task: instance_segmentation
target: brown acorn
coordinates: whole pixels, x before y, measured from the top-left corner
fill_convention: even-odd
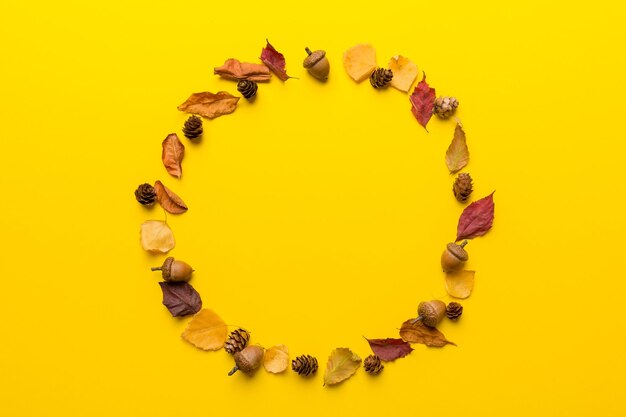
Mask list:
[[[443,319],[446,315],[446,305],[443,301],[437,300],[430,300],[432,301],[422,302],[418,305],[418,317],[411,322],[415,323],[421,320],[426,326],[431,327],[436,327]]]
[[[325,51],[321,50],[317,50],[313,52],[307,47],[305,49],[308,55],[304,60],[303,67],[307,69],[310,74],[314,77],[324,82],[328,77],[330,69],[329,62],[325,55],[326,55]]]
[[[455,272],[461,270],[469,258],[468,254],[464,248],[468,242],[466,239],[462,244],[448,243],[441,257],[441,264],[443,271],[447,273],[451,272]]]
[[[239,370],[248,375],[252,374],[261,364],[264,356],[264,348],[254,345],[252,346],[248,346],[241,351],[234,354],[233,357],[235,361],[235,367],[228,373],[229,377]]]
[[[190,265],[182,261],[175,260],[173,257],[167,257],[161,267],[152,267],[151,270],[154,271],[162,271],[162,276],[165,281],[189,281],[191,278],[191,276],[194,271]]]

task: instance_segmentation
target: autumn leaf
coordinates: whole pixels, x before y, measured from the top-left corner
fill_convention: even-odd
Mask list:
[[[231,80],[248,80],[258,82],[270,81],[271,75],[268,67],[262,64],[258,64],[242,62],[232,58],[225,61],[225,63],[220,67],[214,68],[214,74],[221,76],[223,78]]]
[[[224,346],[227,336],[227,325],[215,312],[209,309],[202,309],[194,316],[182,334],[182,338],[197,347],[204,350],[218,350]]]
[[[184,316],[197,313],[202,308],[202,302],[199,294],[188,282],[159,282],[163,295],[163,303],[174,317]]]
[[[271,45],[267,39],[266,40],[267,45],[262,51],[260,59],[263,63],[283,81],[285,81],[290,78],[287,74],[285,69],[286,65],[286,62],[283,54],[279,52]]]
[[[494,211],[495,205],[493,199],[493,192],[490,195],[474,202],[465,208],[460,217],[458,224],[456,241],[464,239],[469,239],[484,235],[490,230],[493,224],[494,216]]]
[[[288,368],[289,362],[289,352],[287,346],[283,345],[276,345],[266,350],[265,353],[263,365],[266,370],[271,373],[279,373],[283,372]]]
[[[446,290],[451,297],[463,299],[468,298],[471,294],[474,285],[475,271],[464,270],[452,273],[447,273],[445,282],[446,286]]]
[[[143,249],[150,252],[162,253],[166,253],[175,247],[175,242],[173,232],[164,221],[150,220],[143,223],[140,230],[140,238]]]
[[[186,212],[188,208],[180,197],[163,185],[160,181],[156,181],[154,187],[156,191],[157,199],[159,203],[163,208],[163,209],[172,214],[180,214]]]
[[[347,73],[355,82],[359,83],[367,79],[376,68],[376,55],[375,48],[369,44],[359,44],[344,52],[343,57],[343,61],[344,67]]]
[[[467,146],[465,133],[461,124],[457,123],[452,141],[447,150],[445,159],[448,168],[451,173],[456,173],[467,165],[469,160],[469,151]]]
[[[391,86],[403,92],[407,93],[418,75],[418,69],[416,65],[406,57],[400,55],[391,58],[387,67],[393,72],[393,77],[390,83]]]
[[[171,133],[162,141],[162,160],[165,167],[169,174],[175,177],[180,178],[182,174],[182,170],[181,163],[184,156],[184,152],[185,148],[175,133]]]
[[[420,124],[427,130],[426,126],[432,115],[434,107],[435,97],[435,88],[430,88],[426,81],[426,76],[423,72],[423,79],[418,84],[410,97],[410,101],[412,105],[412,112]]]
[[[182,104],[178,106],[178,110],[203,116],[212,119],[216,118],[220,116],[232,113],[236,110],[237,104],[240,98],[232,95],[225,91],[221,91],[217,93],[206,92],[194,93]]]
[[[442,347],[448,344],[456,346],[456,344],[447,340],[443,334],[435,328],[429,327],[427,326],[421,321],[414,322],[414,319],[409,319],[402,324],[400,331],[401,338],[406,341],[412,343],[420,343],[430,347]]]
[[[333,385],[341,382],[352,376],[360,366],[361,362],[361,358],[357,355],[347,348],[338,348],[333,350],[328,360],[324,378],[324,385]]]
[[[413,349],[408,342],[398,339],[386,338],[388,339],[368,339],[366,338],[374,354],[384,361],[392,361],[396,359],[404,357],[411,353]]]

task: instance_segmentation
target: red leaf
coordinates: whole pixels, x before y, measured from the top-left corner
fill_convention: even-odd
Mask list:
[[[186,282],[159,282],[163,293],[163,303],[174,317],[179,317],[197,313],[202,308],[202,302],[199,294],[191,285]]]
[[[401,339],[394,339],[390,338],[384,339],[368,339],[366,338],[374,354],[380,357],[381,360],[386,361],[392,361],[396,359],[404,357],[411,353],[413,350],[409,343]]]
[[[457,241],[463,239],[469,239],[486,234],[491,228],[493,224],[494,214],[494,209],[495,205],[493,199],[493,193],[488,196],[474,202],[465,208],[459,219],[457,230]]]
[[[264,64],[268,67],[283,81],[284,81],[290,78],[287,74],[285,69],[286,63],[285,59],[283,54],[277,51],[266,39],[267,45],[262,51],[260,58]]]
[[[433,113],[435,98],[435,88],[430,88],[426,81],[426,76],[423,72],[423,78],[414,89],[414,91],[410,97],[410,101],[412,105],[412,112],[420,124],[427,130],[426,126]]]

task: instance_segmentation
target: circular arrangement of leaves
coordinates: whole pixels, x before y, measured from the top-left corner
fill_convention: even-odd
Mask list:
[[[238,328],[228,334],[228,326],[217,313],[210,309],[203,308],[200,295],[189,282],[193,274],[192,266],[183,261],[168,257],[161,266],[151,269],[162,273],[163,281],[159,283],[163,293],[163,303],[174,317],[193,316],[182,335],[183,339],[200,349],[207,350],[224,349],[233,356],[235,364],[229,375],[239,371],[251,375],[262,365],[269,373],[282,373],[291,367],[294,372],[305,377],[315,374],[319,368],[317,358],[307,354],[297,356],[290,362],[289,349],[283,344],[266,349],[258,345],[249,344],[250,334],[246,329]],[[400,327],[399,338],[367,339],[373,353],[363,360],[348,348],[341,347],[333,350],[328,358],[324,376],[324,385],[333,385],[348,379],[362,366],[367,373],[377,375],[384,369],[384,362],[404,357],[412,351],[411,343],[420,343],[432,347],[443,347],[452,343],[436,327],[443,319],[458,320],[463,312],[463,306],[457,302],[445,303],[439,299],[420,302],[416,316],[406,321]],[[493,193],[466,206],[459,219],[456,240],[448,244],[442,254],[441,264],[446,276],[446,290],[451,297],[461,299],[469,297],[473,289],[475,272],[463,269],[468,257],[465,247],[469,239],[484,235],[492,228],[494,214]],[[361,44],[348,49],[343,56],[343,64],[348,76],[358,83],[368,79],[373,88],[386,88],[390,86],[408,94],[418,76],[417,66],[404,56],[393,57],[386,68],[377,68],[375,48],[368,44]],[[273,73],[284,82],[290,78],[287,74],[285,57],[268,42],[261,52],[260,63],[247,63],[231,58],[213,71],[217,76],[237,82],[237,90],[246,100],[255,100],[259,83],[269,81]],[[191,114],[182,128],[183,135],[192,141],[203,135],[202,117],[212,119],[235,112],[241,98],[221,90],[217,93],[201,92],[192,94],[178,109]],[[432,115],[447,119],[454,113],[459,104],[455,97],[436,97],[434,88],[428,86],[424,72],[409,98],[413,115],[425,129]],[[183,199],[158,180],[154,184],[142,184],[135,191],[136,201],[145,206],[151,206],[158,202],[166,212],[182,215],[188,209]],[[149,220],[141,225],[141,244],[145,250],[157,253],[168,253],[175,245],[173,232],[165,221]],[[457,119],[451,144],[446,151],[445,161],[451,174],[456,174],[468,165],[469,157],[465,131]],[[162,162],[168,174],[181,179],[185,147],[176,133],[171,133],[162,141]],[[330,65],[323,50],[312,51],[305,47],[307,54],[302,65],[311,76],[323,81],[328,77]],[[472,179],[468,173],[459,173],[454,182],[452,191],[458,202],[465,203],[470,200],[472,192]]]

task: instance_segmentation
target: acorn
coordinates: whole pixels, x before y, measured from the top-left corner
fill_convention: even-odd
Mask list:
[[[324,82],[328,77],[330,69],[329,61],[326,57],[326,52],[322,50],[317,50],[313,52],[307,47],[305,49],[308,55],[304,60],[303,67],[307,69],[310,74],[314,77]]]
[[[182,261],[176,260],[172,257],[167,257],[161,267],[152,267],[151,270],[154,271],[162,271],[162,276],[165,281],[189,281],[191,278],[191,276],[194,271],[190,265]]]
[[[421,321],[428,327],[436,327],[443,319],[446,315],[446,305],[443,301],[437,300],[430,300],[432,301],[422,302],[418,305],[418,317],[411,322],[414,323]]]
[[[444,272],[455,272],[461,270],[469,258],[468,254],[464,248],[469,241],[466,240],[459,245],[455,243],[448,243],[441,257],[441,265]]]
[[[248,346],[241,351],[234,354],[233,357],[235,361],[235,367],[227,374],[231,376],[239,370],[243,372],[248,375],[252,374],[261,364],[264,354],[264,349],[259,346]]]

